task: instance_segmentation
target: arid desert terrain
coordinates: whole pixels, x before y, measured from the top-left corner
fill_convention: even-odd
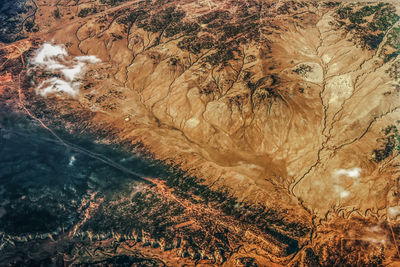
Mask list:
[[[400,21],[400,6],[398,1],[376,1],[180,0],[45,0],[1,1],[0,52],[0,177],[0,260],[6,266],[34,264],[65,266],[397,266],[400,262],[400,161],[400,85],[399,81]]]

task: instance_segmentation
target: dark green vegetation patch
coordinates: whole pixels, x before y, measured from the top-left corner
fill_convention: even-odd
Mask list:
[[[396,13],[396,9],[392,4],[386,3],[381,3],[374,5],[365,5],[360,8],[360,4],[351,4],[338,8],[336,15],[336,22],[338,27],[343,28],[348,32],[350,32],[354,35],[353,40],[356,43],[367,49],[376,50],[382,41],[385,34],[399,19],[399,17]]]
[[[385,128],[381,133],[385,136],[376,140],[381,144],[381,148],[373,150],[373,160],[378,163],[395,154],[396,153],[400,153],[400,134],[397,126],[396,125],[392,125]]]

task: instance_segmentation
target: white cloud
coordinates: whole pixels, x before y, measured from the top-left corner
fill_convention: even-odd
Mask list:
[[[74,97],[78,96],[81,84],[80,80],[85,73],[86,64],[90,64],[102,62],[97,57],[92,55],[86,56],[78,56],[72,59],[68,59],[68,54],[63,45],[55,45],[48,43],[44,43],[40,49],[39,48],[34,58],[32,58],[31,63],[35,66],[43,70],[49,71],[62,77],[57,78],[53,77],[44,81],[37,87],[36,92],[41,95],[44,96],[55,93],[64,93]]]
[[[346,190],[341,190],[340,192],[340,196],[341,198],[345,198],[349,196],[350,194],[350,192]]]
[[[74,58],[76,60],[82,62],[94,63],[98,63],[102,61],[95,56],[91,55],[89,56],[78,56]]]
[[[69,164],[67,165],[72,166],[73,166],[73,165],[76,160],[75,156],[73,155],[70,157]]]
[[[395,206],[393,207],[389,207],[388,210],[388,214],[390,218],[396,218],[399,214],[400,216],[400,206]]]
[[[44,43],[41,48],[37,50],[36,56],[32,59],[32,63],[36,65],[47,65],[47,67],[51,67],[51,63],[57,64],[57,61],[64,58],[64,57],[68,55],[68,54],[64,47],[60,45],[53,45],[49,43]],[[61,66],[63,65],[58,65]],[[50,62],[50,66],[49,65]]]
[[[333,187],[335,192],[336,193],[337,193],[341,199],[343,199],[348,198],[351,194],[351,192],[343,187],[342,183],[344,180],[340,178],[346,177],[354,179],[353,182],[355,184],[359,183],[358,177],[359,179],[361,172],[362,169],[358,167],[352,167],[354,168],[344,169],[337,169],[333,171],[332,175],[334,184],[337,184]],[[348,186],[345,187],[348,188]]]
[[[68,81],[72,81],[78,78],[80,78],[80,76],[82,73],[84,66],[85,68],[85,63],[81,62],[79,62],[71,68],[65,68],[61,69],[61,72]]]
[[[335,192],[339,194],[340,198],[344,199],[345,198],[349,197],[350,195],[350,191],[346,190],[341,186],[334,186],[334,188]]]
[[[351,178],[360,178],[361,168],[355,167],[354,168],[348,169],[338,169],[334,171],[334,176],[338,177],[339,176],[345,176]]]
[[[373,243],[378,243],[385,244],[387,241],[386,231],[381,227],[378,225],[373,225],[375,226],[368,227],[364,230],[366,230],[364,234],[363,233],[363,238],[360,239],[366,241]]]
[[[57,93],[65,93],[73,97],[75,97],[79,94],[79,90],[81,83],[79,82],[72,82],[57,78],[53,78],[46,80],[39,85],[36,90],[36,92],[44,97],[45,97],[50,94]]]

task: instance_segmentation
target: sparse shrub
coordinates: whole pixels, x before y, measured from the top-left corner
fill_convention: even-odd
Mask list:
[[[304,64],[300,64],[294,71],[293,69],[293,72],[299,75],[304,76],[307,74],[307,73],[312,71],[312,67],[308,65]]]
[[[59,9],[57,9],[53,11],[53,14],[54,18],[59,19],[60,17],[60,13]]]
[[[84,8],[79,11],[78,16],[79,17],[85,17],[92,14],[96,13],[97,11],[96,7],[92,7],[94,8]]]

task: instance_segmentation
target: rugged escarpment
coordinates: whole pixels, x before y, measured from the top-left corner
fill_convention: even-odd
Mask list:
[[[102,1],[98,3],[61,1],[38,7],[35,18],[39,31],[34,45],[30,39],[2,48],[4,54],[2,76],[12,72],[12,80],[17,81],[18,71],[13,72],[12,65],[28,70],[22,80],[22,96],[29,110],[50,125],[76,132],[95,133],[100,139],[132,146],[139,144],[155,158],[183,170],[188,176],[198,178],[197,182],[187,188],[200,184],[213,192],[223,192],[231,199],[246,206],[248,212],[254,204],[260,210],[254,227],[274,239],[281,251],[272,261],[287,264],[291,254],[295,262],[313,266],[313,260],[323,265],[339,264],[337,258],[345,252],[342,263],[393,261],[397,256],[397,217],[400,213],[398,204],[399,104],[398,60],[399,42],[399,18],[396,3],[355,4],[342,2],[243,1]],[[64,53],[53,55],[53,60],[64,67],[45,67],[34,63],[34,58],[43,43],[66,47]],[[85,65],[85,74],[69,80],[65,71],[80,64],[76,58],[84,55],[97,57],[101,62]],[[10,105],[20,98],[13,82],[8,81],[2,90]],[[246,218],[233,212],[231,225],[250,222]],[[41,90],[49,81],[58,93],[44,94]],[[306,225],[304,233],[296,237],[299,223]],[[78,88],[79,94],[71,96],[65,88]],[[270,212],[279,214],[279,219],[267,217]],[[233,209],[216,205],[226,213]],[[24,52],[23,61],[17,57]],[[362,243],[359,249],[352,245]]]

